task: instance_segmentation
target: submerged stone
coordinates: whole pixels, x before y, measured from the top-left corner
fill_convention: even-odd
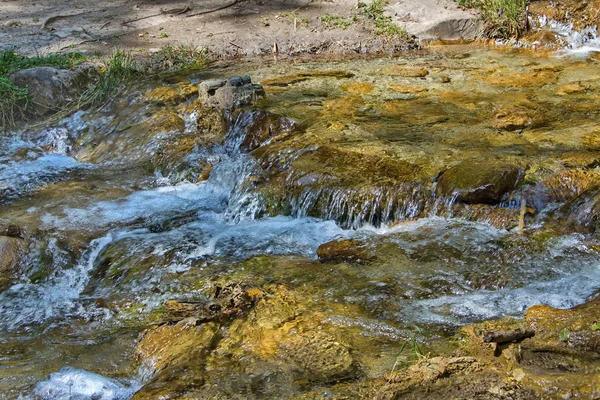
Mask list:
[[[360,261],[368,258],[363,245],[359,241],[348,239],[343,240],[336,240],[322,244],[317,249],[317,255],[321,261],[335,260],[342,261],[346,260],[351,261]]]
[[[491,204],[496,204],[500,202],[504,195],[515,189],[521,181],[524,171],[517,166],[500,162],[493,162],[465,161],[443,172],[437,183],[436,192],[438,196],[456,197],[456,201],[472,204],[474,203]]]
[[[350,78],[354,76],[354,74],[350,72],[341,70],[316,70],[314,71],[304,71],[289,75],[278,77],[265,79],[261,81],[261,84],[268,86],[287,86],[314,78]]]
[[[430,73],[426,68],[414,66],[397,65],[388,67],[382,69],[381,73],[391,76],[421,78],[426,76]]]

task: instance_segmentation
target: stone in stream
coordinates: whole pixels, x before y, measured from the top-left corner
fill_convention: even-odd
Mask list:
[[[264,96],[265,92],[261,85],[252,83],[250,77],[246,76],[241,77],[237,76],[233,76],[226,79],[217,79],[200,82],[198,85],[199,100],[205,105],[221,109],[230,111],[234,108],[250,104],[258,98]]]
[[[597,185],[584,192],[573,200],[562,207],[560,211],[566,218],[566,225],[577,232],[588,233],[595,233],[600,231],[600,188]]]
[[[16,237],[0,236],[0,291],[1,291],[8,287],[18,274],[18,268],[19,262],[25,248],[25,244],[24,240]]]
[[[523,170],[517,166],[500,162],[488,161],[490,162],[469,161],[465,161],[457,165],[448,169],[442,174],[437,183],[436,192],[437,196],[456,197],[456,201],[471,204],[479,203],[484,204],[496,204],[500,202],[504,195],[516,189],[522,179],[523,174]]]

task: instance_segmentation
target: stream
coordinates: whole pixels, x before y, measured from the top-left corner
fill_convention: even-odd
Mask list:
[[[464,46],[437,46],[399,57],[316,60],[246,60],[218,63],[182,76],[163,76],[135,84],[100,112],[79,112],[38,132],[24,131],[0,138],[0,226],[18,226],[24,245],[16,275],[0,291],[0,399],[129,399],[151,379],[152,371],[135,355],[140,332],[166,319],[165,303],[173,299],[200,302],[211,300],[215,285],[238,281],[256,288],[279,283],[298,295],[302,310],[319,310],[326,325],[355,341],[365,377],[378,376],[393,364],[395,351],[417,326],[423,342],[434,350],[464,325],[509,316],[522,317],[526,309],[539,303],[566,309],[585,302],[600,291],[600,244],[589,225],[594,211],[580,212],[576,201],[600,182],[600,56],[582,48],[560,55]],[[168,97],[156,88],[178,88],[220,78],[247,75],[263,86],[267,96],[216,117],[197,105],[197,95]],[[495,171],[509,165],[517,172],[498,198],[472,201],[459,192],[444,193],[442,186],[455,165],[491,165]],[[314,385],[273,380],[253,392],[235,388],[234,367],[208,375],[206,386],[220,385],[247,398],[289,397],[311,390]],[[321,256],[323,243],[353,243],[352,255]],[[585,179],[550,186],[566,171],[585,171]],[[257,372],[235,372],[245,376],[272,376],[258,367]]]

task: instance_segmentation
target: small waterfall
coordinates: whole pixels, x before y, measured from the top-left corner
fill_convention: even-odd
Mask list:
[[[563,23],[552,20],[545,16],[540,16],[537,22],[537,26],[548,29],[563,38],[566,44],[565,48],[562,53],[566,55],[586,55],[591,52],[600,52],[600,39],[597,34],[597,26],[587,27],[580,31],[575,30],[572,23]]]
[[[317,188],[309,187],[303,189],[297,197],[290,197],[290,202],[293,215],[299,217],[311,216],[335,221],[343,227],[355,229],[367,224],[377,227],[399,221],[416,218],[425,214],[431,207],[434,200],[431,195],[429,190],[424,190],[420,184],[410,183],[392,187],[378,187],[361,189],[353,188],[335,188],[321,187]]]

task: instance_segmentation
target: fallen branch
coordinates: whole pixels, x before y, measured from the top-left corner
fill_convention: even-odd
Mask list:
[[[520,328],[510,331],[502,331],[494,332],[492,331],[485,334],[483,338],[484,342],[489,343],[496,343],[500,344],[519,341],[528,338],[535,336],[535,332],[530,330],[525,330]]]
[[[47,29],[47,26],[52,23],[58,21],[56,20],[63,19],[73,17],[89,13],[92,11],[84,11],[84,12],[73,14],[58,15],[54,15],[49,17],[44,20],[40,27],[40,31],[41,30]]]
[[[241,1],[242,0],[234,0],[233,2],[224,6],[219,7],[215,9],[205,11],[197,12],[199,13],[190,14],[186,16],[187,18],[202,15],[208,14],[223,10],[231,7]]]
[[[183,8],[178,8],[166,10],[161,10],[161,12],[154,14],[122,22],[122,25],[126,25],[135,22],[146,19],[163,15],[168,15],[175,16],[183,14],[188,12],[191,11],[191,7],[187,6]]]

